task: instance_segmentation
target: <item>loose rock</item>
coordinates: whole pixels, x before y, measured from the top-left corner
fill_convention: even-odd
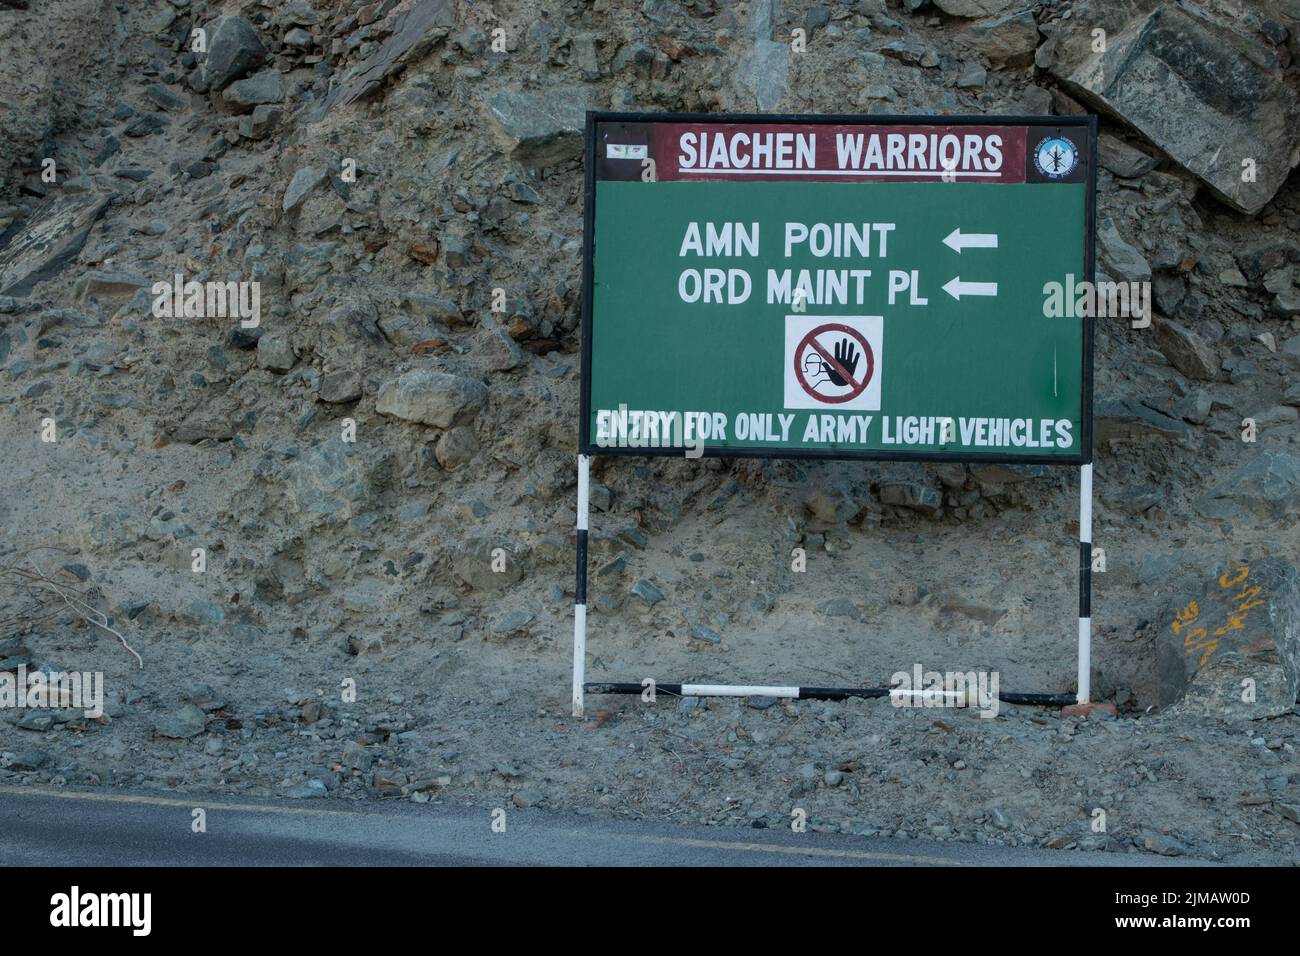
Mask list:
[[[380,413],[412,422],[445,428],[470,422],[487,401],[487,389],[479,382],[453,374],[423,370],[414,370],[384,384],[380,389],[376,408]]]

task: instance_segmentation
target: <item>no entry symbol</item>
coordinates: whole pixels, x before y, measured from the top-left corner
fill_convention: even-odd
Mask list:
[[[875,355],[865,336],[853,327],[840,323],[826,323],[813,328],[799,342],[794,351],[794,375],[801,388],[817,402],[835,405],[849,402],[861,395],[871,381],[875,366]]]

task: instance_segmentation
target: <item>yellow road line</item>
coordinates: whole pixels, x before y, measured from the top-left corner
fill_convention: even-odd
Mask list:
[[[793,855],[808,855],[831,858],[842,858],[930,865],[963,866],[962,862],[935,857],[848,850],[838,850],[812,847],[804,848],[782,845],[767,845],[759,843],[746,843],[688,838],[646,836],[637,838],[642,842],[767,853],[781,853]]]
[[[222,810],[244,812],[331,816],[344,815],[362,815],[355,811],[313,808],[309,807],[283,807],[252,804],[234,804],[205,801],[197,797],[189,800],[182,799],[105,793],[87,793],[23,787],[0,786],[0,793],[22,796],[34,796],[113,803],[184,807],[188,808],[201,807],[206,810]]]

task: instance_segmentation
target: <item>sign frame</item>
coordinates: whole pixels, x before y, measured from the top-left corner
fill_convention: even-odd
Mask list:
[[[581,315],[579,454],[590,456],[676,457],[683,455],[683,448],[600,446],[591,440],[591,378],[593,311],[597,153],[596,128],[598,123],[695,123],[708,124],[922,126],[999,125],[1080,129],[1088,134],[1090,164],[1085,176],[1085,226],[1083,276],[1090,281],[1095,280],[1097,215],[1098,125],[1097,116],[1019,116],[1015,115],[963,116],[903,115],[735,114],[623,112],[587,111],[585,131],[585,175]],[[1081,318],[1083,325],[1080,432],[1077,453],[1070,455],[1020,455],[1003,452],[977,452],[897,451],[881,449],[789,449],[718,447],[702,443],[702,457],[736,458],[946,462],[1069,465],[1080,466],[1093,462],[1094,319],[1088,314]]]
[[[579,449],[577,454],[576,561],[571,713],[576,719],[585,716],[585,694],[643,694],[649,684],[668,693],[695,696],[762,696],[782,698],[840,700],[850,697],[898,699],[931,693],[890,688],[733,685],[668,683],[585,683],[590,461],[593,456],[675,457],[685,454],[685,448],[600,446],[590,442],[591,340],[593,321],[595,194],[597,161],[596,124],[603,122],[798,125],[934,126],[965,125],[1076,128],[1087,132],[1090,164],[1084,176],[1085,191],[1084,280],[1096,282],[1096,204],[1098,157],[1098,117],[1092,114],[1068,117],[999,115],[985,116],[647,113],[587,111],[585,130],[584,236],[582,274]],[[1077,688],[1074,694],[1028,693],[999,693],[1004,702],[1050,706],[1076,705],[1084,712],[1091,707],[1091,570],[1092,558],[1094,317],[1085,314],[1083,322],[1079,451],[1074,456],[1040,456],[993,453],[920,451],[899,453],[876,449],[791,449],[711,447],[704,443],[696,457],[941,462],[1068,465],[1078,466],[1080,479],[1079,526]]]

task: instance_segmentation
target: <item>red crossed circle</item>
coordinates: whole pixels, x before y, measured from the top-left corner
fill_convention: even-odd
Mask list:
[[[829,323],[817,327],[808,332],[799,343],[794,351],[794,372],[801,387],[812,397],[818,401],[830,404],[838,404],[850,401],[862,394],[874,373],[874,354],[867,340],[858,330],[842,323]],[[802,360],[804,352],[809,346],[846,381],[854,385],[850,392],[837,396],[827,396],[816,391],[806,380]],[[817,336],[827,332],[839,332],[847,334],[861,345],[866,362],[864,374],[859,382],[829,353],[816,340]]]

